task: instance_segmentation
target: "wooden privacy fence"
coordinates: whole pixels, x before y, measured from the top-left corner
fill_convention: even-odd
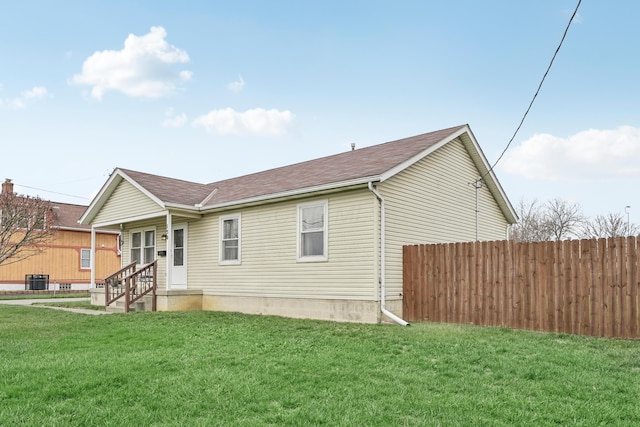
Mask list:
[[[525,243],[505,241],[459,243],[405,246],[403,250],[403,315],[406,320],[415,322],[428,321],[494,326],[541,331],[621,338],[639,338],[640,334],[638,289],[640,285],[638,237]]]

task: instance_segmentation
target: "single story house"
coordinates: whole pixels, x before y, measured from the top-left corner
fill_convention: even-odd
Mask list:
[[[489,165],[468,124],[217,182],[203,184],[119,168],[115,169],[79,221],[96,229],[112,229],[123,233],[122,264],[126,265],[135,260],[144,265],[158,259],[158,310],[202,309],[372,323],[390,319],[402,324],[402,246],[407,244],[506,239],[509,225],[516,222],[515,212]]]

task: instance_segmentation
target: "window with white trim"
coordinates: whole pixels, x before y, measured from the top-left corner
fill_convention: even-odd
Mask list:
[[[298,205],[298,261],[326,261],[328,258],[328,232],[327,228],[328,206],[327,200],[322,200]]]
[[[81,249],[80,254],[80,268],[83,269],[90,269],[91,267],[91,250],[89,249]]]
[[[130,262],[136,261],[140,264],[147,264],[153,262],[155,258],[155,230],[143,230],[131,232],[130,237],[131,246],[130,251]]]
[[[220,217],[220,251],[219,263],[223,264],[241,264],[241,217],[239,213],[235,215],[229,215]]]

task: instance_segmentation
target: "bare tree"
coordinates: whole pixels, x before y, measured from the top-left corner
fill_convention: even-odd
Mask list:
[[[23,196],[4,190],[0,195],[0,264],[10,264],[20,261],[38,253],[42,250],[42,245],[48,242],[53,236],[56,230],[54,226],[56,219],[50,202],[37,198]]]
[[[550,231],[545,219],[545,214],[543,206],[535,199],[531,201],[521,200],[516,208],[519,220],[516,224],[511,227],[510,232],[510,238],[516,241],[527,242],[531,242],[549,240],[550,235]]]
[[[598,215],[593,220],[585,222],[582,229],[581,237],[586,238],[598,238],[621,237],[631,236],[640,234],[640,227],[633,223],[628,224],[622,213],[613,213],[611,212],[606,215]]]
[[[549,201],[545,204],[545,213],[547,223],[550,228],[551,236],[554,240],[562,240],[574,237],[579,237],[581,228],[586,220],[586,218],[582,212],[582,208],[580,204],[576,203],[571,203],[563,199],[556,198]]]
[[[579,236],[582,224],[585,220],[581,206],[576,203],[571,203],[564,200],[556,198],[541,205],[536,199],[530,202],[521,200],[516,210],[520,220],[510,230],[510,238],[516,241],[531,242],[551,240],[561,240]]]

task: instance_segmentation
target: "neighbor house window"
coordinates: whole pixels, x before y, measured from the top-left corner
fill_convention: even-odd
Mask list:
[[[131,246],[130,253],[131,257],[130,262],[136,261],[140,264],[147,264],[153,262],[155,258],[155,230],[145,230],[143,231],[139,231],[131,232]]]
[[[89,249],[81,249],[80,256],[80,268],[83,269],[90,269],[91,267],[91,250]]]
[[[220,263],[225,264],[239,264],[241,261],[241,218],[239,214],[235,215],[224,216],[220,218]]]
[[[298,205],[298,232],[299,236],[298,245],[298,259],[301,261],[325,261],[328,259],[327,242],[327,223],[328,201],[322,201],[307,203]]]

